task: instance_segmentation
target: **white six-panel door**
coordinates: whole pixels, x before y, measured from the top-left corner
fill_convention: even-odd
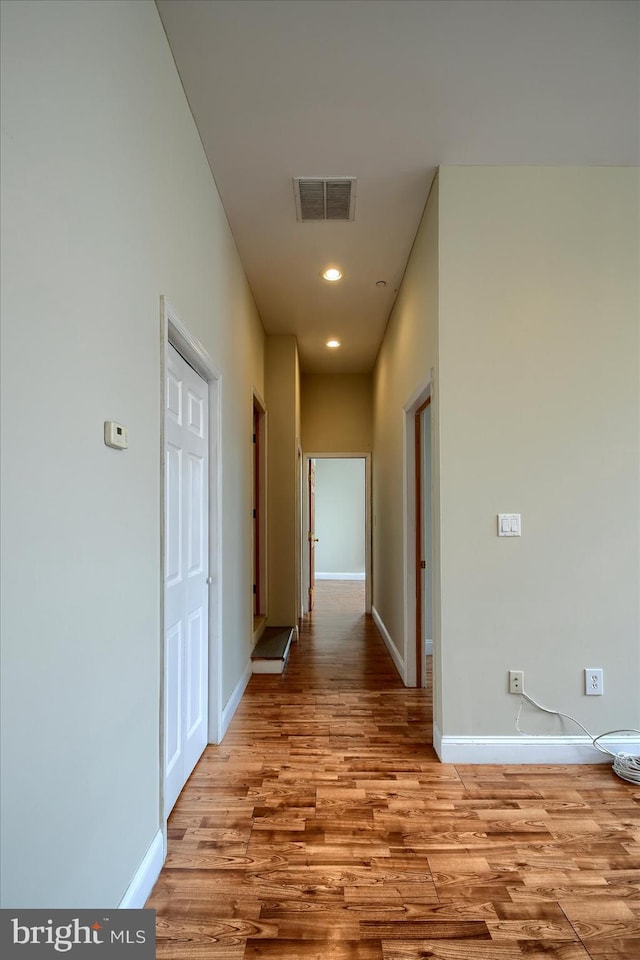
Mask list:
[[[208,385],[169,344],[166,389],[165,431],[165,558],[164,744],[165,818],[169,815],[180,792],[207,744],[208,636],[208,399]]]

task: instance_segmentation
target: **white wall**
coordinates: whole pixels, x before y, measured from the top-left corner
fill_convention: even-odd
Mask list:
[[[2,893],[4,906],[117,906],[159,828],[160,566],[159,558],[160,296],[164,293],[222,370],[223,624],[223,695],[229,697],[247,662],[251,632],[251,527],[251,386],[263,391],[263,335],[228,226],[153,2],[48,3],[4,3],[2,10],[2,291],[2,735]],[[103,420],[116,419],[130,427],[130,450],[118,453],[103,445]]]
[[[347,574],[364,579],[365,571],[365,460],[357,458],[349,459],[318,458],[315,462],[315,533],[319,539],[315,549],[315,562],[316,576],[324,575],[327,579],[336,574]]]

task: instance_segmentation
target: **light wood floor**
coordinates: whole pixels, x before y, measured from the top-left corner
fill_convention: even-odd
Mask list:
[[[169,820],[169,856],[147,906],[157,909],[158,957],[173,960],[403,960],[590,960],[640,960],[640,789],[617,779],[608,766],[468,766],[440,764],[431,746],[431,704],[426,692],[403,689],[370,617],[365,617],[361,583],[318,583],[316,611],[306,620],[284,676],[254,676],[221,747],[208,747]]]

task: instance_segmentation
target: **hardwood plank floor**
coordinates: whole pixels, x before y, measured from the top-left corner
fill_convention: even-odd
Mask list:
[[[148,904],[157,910],[157,957],[173,960],[380,960],[640,960],[640,789],[621,781],[606,766],[480,766],[440,764],[431,745],[430,692],[404,689],[365,608],[362,583],[319,581],[315,613],[305,619],[284,676],[253,676],[222,746],[207,748],[169,818],[169,855]]]

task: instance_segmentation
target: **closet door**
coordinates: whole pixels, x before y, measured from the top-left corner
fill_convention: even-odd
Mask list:
[[[169,344],[165,421],[165,535],[166,539],[164,671],[165,817],[169,815],[182,789],[207,743],[208,637],[208,483],[209,467],[208,436],[208,385]]]

